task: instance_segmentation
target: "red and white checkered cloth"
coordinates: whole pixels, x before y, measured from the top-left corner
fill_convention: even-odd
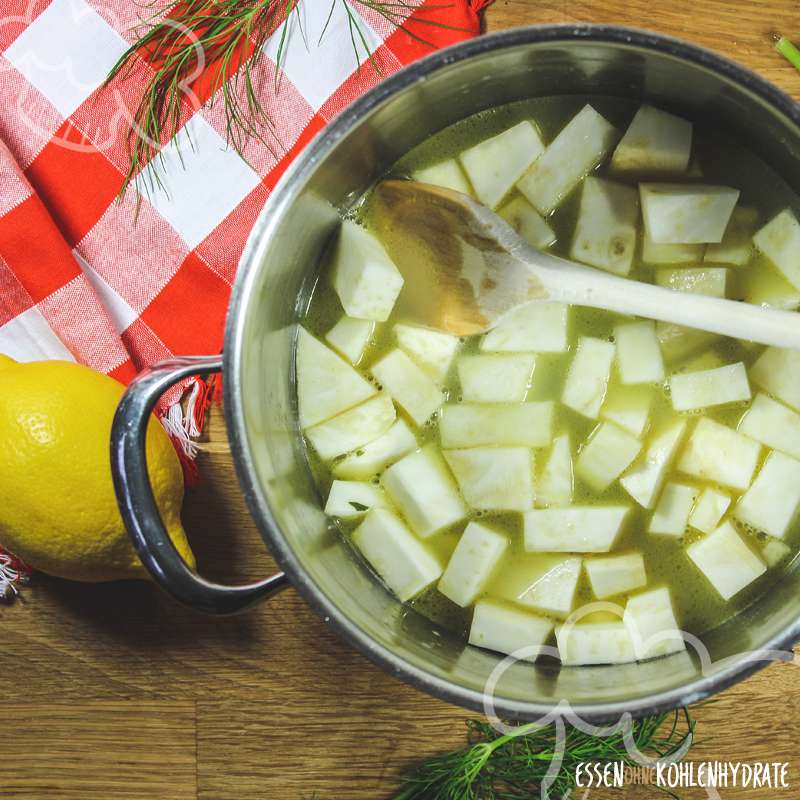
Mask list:
[[[430,46],[395,28],[360,0],[336,0],[330,20],[331,0],[302,0],[287,22],[281,80],[275,81],[277,52],[284,25],[273,34],[254,64],[262,88],[261,102],[275,122],[279,154],[255,139],[246,146],[243,158],[225,144],[225,120],[221,101],[201,107],[162,151],[164,186],[143,197],[137,215],[135,191],[117,202],[127,165],[126,125],[152,70],[143,59],[129,77],[100,86],[112,66],[135,39],[140,14],[153,11],[135,0],[4,0],[0,14],[0,352],[22,361],[54,358],[75,360],[127,382],[143,367],[173,355],[220,352],[231,283],[248,234],[270,191],[296,154],[340,110],[381,78],[369,63],[359,65],[352,43],[347,11],[358,16],[373,59],[385,76],[430,51]],[[478,13],[491,0],[410,0],[407,27],[428,41],[442,47],[480,32]],[[426,24],[420,20],[445,22],[447,28]],[[147,181],[151,167],[146,166],[139,178]]]

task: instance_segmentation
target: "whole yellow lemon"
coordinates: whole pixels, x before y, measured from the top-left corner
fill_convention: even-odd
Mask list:
[[[0,354],[0,544],[42,572],[69,579],[94,582],[148,576],[130,543],[118,510],[110,470],[110,431],[115,409],[124,391],[122,384],[87,367],[64,361],[20,363]],[[146,444],[148,467],[153,491],[169,535],[185,561],[194,568],[195,561],[180,521],[183,492],[182,469],[169,437],[154,417],[148,427]]]

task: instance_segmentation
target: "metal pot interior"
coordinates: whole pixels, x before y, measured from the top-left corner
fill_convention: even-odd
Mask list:
[[[482,109],[533,96],[598,93],[643,99],[696,120],[707,119],[739,136],[795,189],[800,192],[800,140],[796,112],[785,97],[746,71],[685,44],[644,33],[610,28],[560,26],[513,31],[480,39],[433,56],[385,82],[343,113],[299,158],[266,206],[244,255],[231,306],[226,343],[226,414],[240,478],[265,540],[306,599],[352,643],[397,676],[456,703],[480,709],[484,685],[501,658],[469,646],[395,600],[326,521],[305,461],[296,420],[293,357],[295,329],[317,278],[320,254],[336,224],[338,210],[347,207],[399,157],[434,132]],[[495,708],[501,716],[532,719],[566,699],[576,712],[595,719],[612,717],[625,710],[637,714],[694,701],[742,677],[764,662],[744,654],[790,643],[797,634],[800,599],[797,575],[790,574],[750,609],[702,638],[712,663],[703,665],[691,646],[688,653],[639,664],[561,669],[557,662],[517,663],[503,674],[495,691]]]

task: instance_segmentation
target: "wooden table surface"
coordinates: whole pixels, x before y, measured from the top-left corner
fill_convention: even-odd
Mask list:
[[[0,798],[107,800],[112,797],[169,800],[297,800],[314,797],[338,800],[379,800],[390,796],[400,775],[414,760],[462,742],[467,713],[400,684],[337,639],[291,589],[244,616],[221,620],[206,618],[178,607],[150,584],[79,585],[38,577],[22,603],[0,609]],[[745,63],[800,99],[800,77],[772,51],[770,35],[775,29],[800,39],[800,6],[793,0],[498,0],[485,19],[490,31],[519,24],[573,21],[625,24],[653,29],[708,46]],[[720,696],[718,703],[698,710],[700,742],[692,753],[695,759],[791,761],[790,782],[800,786],[800,748],[795,730],[800,708],[797,668],[777,663]],[[186,500],[185,520],[204,574],[217,579],[257,578],[274,568],[245,509],[232,470],[220,413],[214,412],[200,461],[207,482]],[[771,792],[727,789],[722,798],[764,798]],[[632,790],[624,796],[654,796],[652,790]],[[799,797],[800,788],[774,796]],[[685,798],[706,796],[688,791]]]

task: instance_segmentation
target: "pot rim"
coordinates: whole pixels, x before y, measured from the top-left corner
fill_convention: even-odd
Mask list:
[[[491,52],[530,44],[596,42],[622,45],[669,54],[735,82],[759,97],[800,128],[800,105],[764,78],[737,63],[700,46],[648,30],[608,25],[582,24],[555,24],[515,28],[483,35],[434,52],[395,73],[354,101],[312,139],[279,180],[256,221],[240,260],[233,288],[226,322],[223,375],[240,375],[244,320],[239,308],[255,282],[258,266],[283,213],[296,200],[302,183],[355,124],[390,98],[449,65]],[[287,543],[259,487],[244,424],[242,386],[237,380],[223,380],[224,410],[236,472],[250,510],[273,557],[306,602],[345,641],[389,673],[412,686],[454,704],[484,713],[484,693],[442,679],[390,652],[345,616],[313,582]],[[740,656],[711,675],[705,675],[682,686],[629,701],[586,703],[569,706],[569,711],[587,721],[617,719],[625,712],[637,717],[691,705],[746,678],[776,659],[776,652],[789,650],[800,637],[800,618],[754,652]],[[502,719],[528,720],[552,714],[555,704],[493,697],[493,712]]]

